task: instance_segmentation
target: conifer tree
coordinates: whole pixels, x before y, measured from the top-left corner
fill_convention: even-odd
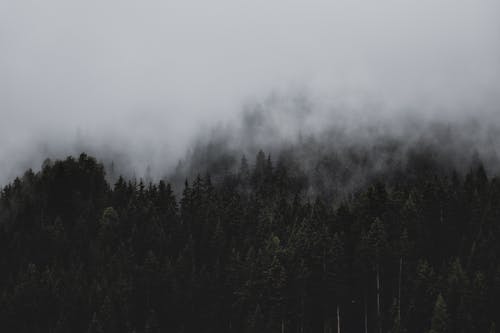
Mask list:
[[[431,326],[429,333],[445,333],[449,332],[449,316],[446,304],[441,294],[439,294],[435,304],[432,317]]]

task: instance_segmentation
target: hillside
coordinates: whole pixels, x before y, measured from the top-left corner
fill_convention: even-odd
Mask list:
[[[104,167],[93,158],[86,155],[45,164],[40,172],[29,171],[1,190],[0,209],[0,327],[7,332],[338,332],[425,332],[493,332],[500,314],[496,303],[500,295],[500,180],[493,175],[489,175],[478,160],[466,173],[435,166],[433,154],[411,161],[396,176],[384,175],[376,178],[339,200],[311,192],[308,174],[297,172],[292,161],[276,160],[260,151],[255,160],[243,158],[238,170],[213,179],[207,174],[187,180],[178,198],[170,185],[163,182],[146,184],[139,180],[118,179],[116,184],[107,184]]]

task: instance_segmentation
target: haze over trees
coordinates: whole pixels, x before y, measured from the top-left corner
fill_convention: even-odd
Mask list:
[[[0,329],[7,332],[406,332],[494,332],[500,314],[497,304],[500,294],[500,178],[488,174],[478,160],[463,173],[437,166],[436,155],[424,152],[389,177],[373,177],[360,187],[341,197],[333,197],[322,191],[311,192],[311,177],[300,170],[300,162],[259,152],[255,158],[243,157],[235,170],[216,175],[202,174],[186,181],[183,187],[175,190],[163,181],[155,183],[119,178],[111,185],[106,179],[104,166],[85,154],[45,164],[40,172],[28,171],[0,191]]]
[[[0,0],[0,333],[129,333],[448,333],[495,332],[500,319],[500,37],[500,0],[384,0],[252,0],[170,1],[156,0],[19,1]]]

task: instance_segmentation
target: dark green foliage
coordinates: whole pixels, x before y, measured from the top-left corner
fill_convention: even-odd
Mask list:
[[[431,325],[431,330],[430,328],[429,333],[445,333],[449,331],[449,317],[447,307],[445,302],[443,298],[440,293],[437,299],[434,307]]]
[[[489,177],[480,163],[464,176],[439,167],[423,152],[408,159],[407,166],[390,177],[378,179],[341,198],[322,194],[341,193],[344,189],[329,189],[328,171],[343,169],[341,160],[326,158],[316,171],[326,177],[320,188],[310,182],[300,168],[301,163],[286,155],[275,161],[262,151],[253,162],[242,157],[240,167],[230,168],[238,159],[226,156],[227,162],[220,164],[210,161],[214,169],[222,170],[217,177],[201,176],[186,182],[178,200],[170,185],[162,181],[157,184],[129,181],[119,177],[113,187],[106,183],[103,166],[87,155],[54,162],[47,161],[39,173],[28,172],[2,189],[0,199],[0,330],[9,332],[336,332],[339,320],[343,332],[378,332],[494,332],[500,314],[497,302],[500,296],[500,180]]]

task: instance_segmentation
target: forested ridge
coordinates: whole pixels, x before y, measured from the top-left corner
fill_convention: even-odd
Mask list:
[[[500,178],[488,173],[478,160],[466,173],[436,167],[431,154],[408,164],[391,177],[376,177],[348,195],[338,199],[311,193],[309,179],[288,161],[259,152],[255,159],[242,158],[238,169],[216,177],[205,174],[187,180],[178,195],[165,181],[154,183],[120,178],[112,184],[108,183],[103,166],[87,154],[45,164],[40,172],[29,171],[2,189],[0,201],[0,331],[5,332],[378,332],[453,333],[464,332],[494,332],[500,313]]]

